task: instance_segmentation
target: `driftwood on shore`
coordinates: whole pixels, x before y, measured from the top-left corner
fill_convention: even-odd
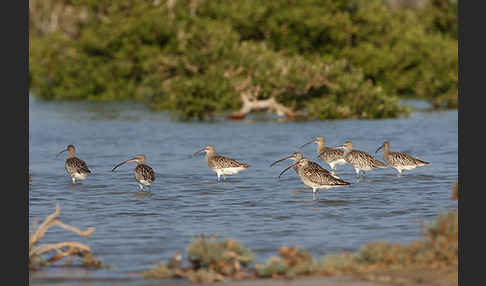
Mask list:
[[[259,111],[266,110],[277,113],[280,116],[286,116],[290,119],[294,119],[296,116],[295,112],[291,109],[276,101],[274,95],[266,99],[258,99],[261,89],[259,85],[255,86],[251,85],[251,77],[248,77],[237,85],[235,87],[236,91],[239,92],[241,100],[243,105],[238,112],[228,115],[227,118],[235,120],[244,119],[246,115],[254,111]],[[278,91],[275,91],[274,94],[278,93]]]
[[[88,266],[94,266],[99,267],[102,263],[92,258],[90,247],[82,243],[74,241],[67,241],[51,244],[44,243],[42,244],[38,244],[49,228],[56,225],[67,230],[74,232],[83,237],[89,236],[94,232],[95,228],[91,227],[83,231],[83,230],[73,226],[65,224],[58,219],[60,212],[59,203],[56,206],[56,211],[48,216],[35,230],[36,226],[35,222],[30,235],[29,236],[29,268],[34,269],[41,265],[54,262],[66,257],[70,258],[76,256],[83,258],[83,265]],[[41,256],[53,253],[47,260],[42,260]]]

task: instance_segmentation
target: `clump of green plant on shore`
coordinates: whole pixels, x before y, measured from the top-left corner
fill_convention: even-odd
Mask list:
[[[312,258],[311,254],[304,250],[301,250],[294,246],[281,246],[279,250],[279,256],[277,257],[273,256],[269,258],[265,264],[255,264],[256,277],[263,278],[274,278],[283,277],[290,278],[298,276],[302,276],[315,274],[318,270],[318,266]]]
[[[426,98],[436,108],[455,108],[457,104],[457,20],[454,13],[457,9],[457,1],[429,0],[425,8],[392,9],[379,0],[325,1],[214,1],[198,0],[156,1],[47,0],[34,2],[30,6],[30,40],[29,75],[31,91],[45,100],[135,100],[144,102],[155,109],[170,110],[178,117],[185,119],[197,118],[202,119],[240,109],[248,97],[252,101],[272,99],[293,112],[317,119],[348,118],[382,118],[406,115],[408,110],[398,105],[399,97]]]
[[[155,278],[184,277],[193,282],[211,282],[224,280],[225,277],[242,278],[246,274],[248,265],[253,262],[253,254],[240,243],[232,239],[227,238],[222,241],[218,240],[215,236],[200,236],[191,243],[187,248],[187,258],[189,265],[185,267],[181,263],[181,255],[177,251],[169,263],[162,263],[143,273],[143,276],[149,278]]]

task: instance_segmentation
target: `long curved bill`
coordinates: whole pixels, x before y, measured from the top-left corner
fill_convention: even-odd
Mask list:
[[[194,156],[204,151],[206,148],[204,148],[194,153],[192,156]]]
[[[296,162],[294,163],[285,169],[279,174],[278,178],[280,179],[280,178],[283,174],[284,173],[291,168],[297,165],[299,162]]]
[[[282,159],[276,161],[271,164],[270,167],[271,167],[280,162],[286,160],[292,159],[293,157],[293,155],[286,157]]]
[[[68,149],[66,149],[60,152],[56,155],[56,158],[61,154],[64,152],[68,151]]]
[[[375,152],[375,156],[377,152],[384,147],[384,144],[382,144]]]
[[[299,147],[302,148],[307,145],[310,144],[317,142],[314,140],[311,141],[306,143]]]
[[[117,168],[122,165],[129,162],[133,162],[137,160],[137,158],[132,158],[134,159],[127,160],[120,163],[115,166],[112,170],[112,172]]]

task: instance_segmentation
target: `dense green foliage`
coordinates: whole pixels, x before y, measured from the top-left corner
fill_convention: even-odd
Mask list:
[[[112,100],[133,99],[143,101],[156,109],[174,110],[183,118],[204,118],[225,111],[234,111],[241,106],[240,93],[248,93],[259,99],[273,98],[286,106],[315,118],[385,118],[406,114],[407,109],[398,105],[399,96],[428,98],[436,108],[457,107],[457,1],[431,0],[424,9],[391,9],[378,0],[319,1],[315,0],[273,1],[254,0],[238,1],[177,0],[167,1],[49,0],[86,14],[77,21],[68,22],[78,31],[68,33],[62,30],[43,32],[31,23],[30,46],[30,82],[32,91],[45,99],[67,99]]]

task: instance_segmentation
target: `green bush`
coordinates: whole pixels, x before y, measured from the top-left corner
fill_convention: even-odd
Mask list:
[[[175,115],[184,119],[198,118],[202,119],[241,107],[240,94],[242,90],[253,94],[259,99],[274,97],[280,103],[318,119],[343,118],[386,118],[407,114],[407,109],[398,105],[398,96],[428,98],[436,108],[457,107],[457,37],[453,38],[455,5],[439,5],[445,1],[432,0],[423,10],[391,9],[378,0],[324,1],[309,0],[295,1],[233,1],[177,0],[172,8],[163,1],[158,5],[151,1],[55,0],[77,11],[85,11],[88,15],[77,22],[71,21],[70,26],[77,25],[79,33],[58,31],[42,33],[32,28],[30,54],[30,81],[32,92],[47,100],[114,100],[135,99],[146,103],[154,109],[173,110]],[[430,16],[424,16],[428,10],[433,11]]]

